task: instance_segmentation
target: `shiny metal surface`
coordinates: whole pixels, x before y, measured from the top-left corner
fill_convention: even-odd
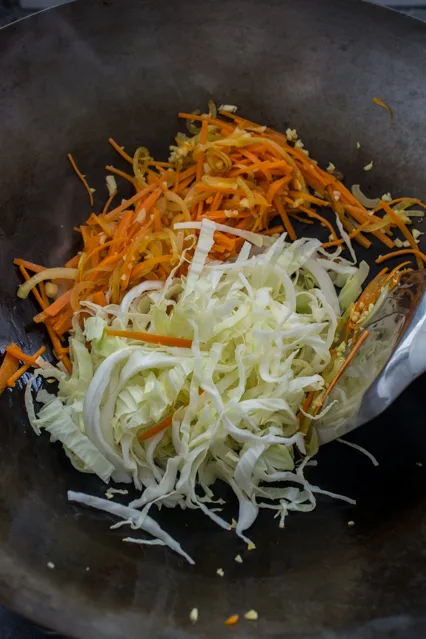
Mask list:
[[[422,272],[409,273],[401,282],[401,285],[392,291],[377,311],[376,317],[366,326],[371,334],[362,347],[358,356],[342,377],[330,399],[339,402],[339,392],[345,387],[348,376],[358,376],[361,380],[356,396],[343,410],[340,406],[341,402],[331,409],[321,422],[318,431],[320,444],[325,444],[345,435],[382,414],[416,378],[426,371],[426,275]],[[366,351],[373,350],[380,339],[376,357],[365,358]],[[364,362],[369,362],[366,370]]]
[[[420,134],[426,129],[426,30],[424,24],[365,3],[340,0],[212,0],[172,3],[167,0],[83,0],[34,17],[0,31],[0,271],[0,346],[14,340],[32,352],[47,339],[31,322],[36,309],[31,299],[21,303],[15,297],[19,276],[10,265],[17,254],[52,266],[72,255],[79,241],[69,230],[87,217],[87,196],[67,164],[66,153],[71,151],[96,189],[96,207],[101,206],[106,195],[103,166],[119,161],[106,142],[111,135],[129,149],[142,144],[164,157],[179,125],[177,111],[204,107],[209,96],[220,103],[237,103],[247,117],[284,129],[295,126],[314,157],[326,165],[330,160],[345,173],[347,184],[360,183],[372,197],[390,190],[396,196],[410,194],[425,198],[425,155]],[[357,499],[357,507],[320,497],[314,513],[290,516],[284,531],[264,512],[250,533],[258,547],[249,554],[236,537],[218,529],[201,514],[163,511],[155,515],[197,561],[194,568],[163,548],[140,549],[123,544],[107,516],[70,505],[65,498],[68,488],[103,495],[105,488],[92,478],[72,470],[61,449],[50,444],[47,437],[36,438],[28,426],[20,389],[0,397],[0,601],[42,624],[79,639],[211,639],[229,635],[246,639],[423,639],[426,632],[426,549],[426,447],[424,378],[420,376],[382,416],[349,436],[379,458],[378,469],[356,452],[335,442],[321,448],[317,468],[309,469],[308,479],[319,486]],[[224,628],[223,619],[256,608],[259,622],[240,621],[234,628]],[[371,102],[376,94],[391,105],[395,115],[395,128],[391,130],[386,112]],[[189,613],[194,606],[200,610],[198,624],[190,624]],[[374,169],[366,175],[362,168],[374,158]],[[379,250],[365,255],[371,263]],[[240,552],[244,564],[233,561]],[[222,566],[224,578],[215,573]]]

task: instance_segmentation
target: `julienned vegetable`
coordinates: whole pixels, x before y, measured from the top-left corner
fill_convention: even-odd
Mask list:
[[[69,161],[89,194],[90,214],[86,222],[77,229],[81,233],[82,250],[65,265],[67,274],[52,286],[50,279],[56,276],[44,266],[21,259],[14,260],[27,282],[20,287],[18,295],[25,297],[31,289],[42,309],[33,320],[46,326],[57,357],[69,372],[71,367],[65,340],[72,323],[73,315],[83,301],[91,301],[101,306],[120,303],[137,284],[147,281],[163,281],[180,262],[178,276],[186,273],[186,261],[179,262],[183,253],[190,261],[201,221],[208,219],[218,223],[210,257],[222,260],[235,259],[244,241],[255,231],[258,242],[285,230],[292,241],[297,238],[299,223],[321,225],[324,249],[347,248],[355,264],[356,259],[351,240],[369,249],[373,241],[382,244],[385,252],[380,261],[401,256],[395,249],[405,248],[421,269],[426,258],[417,248],[417,235],[408,228],[414,218],[424,217],[424,210],[411,210],[415,205],[423,209],[425,204],[413,198],[392,199],[388,194],[374,200],[365,197],[356,185],[352,193],[342,184],[333,164],[325,172],[309,155],[294,129],[284,134],[237,116],[228,104],[218,111],[210,101],[208,115],[181,113],[191,135],[178,134],[168,162],[157,162],[143,146],[130,155],[112,139],[108,140],[124,162],[122,170],[108,165],[107,187],[109,196],[105,206],[95,207],[92,189],[70,154]],[[119,194],[116,179],[125,180],[136,192],[114,207],[113,200]],[[382,100],[375,98],[376,103],[392,112]],[[38,274],[30,279],[29,272]]]
[[[342,307],[336,287],[345,291],[345,303],[350,306],[356,299],[347,295],[352,280],[355,295],[369,269],[358,269],[343,258],[329,258],[316,239],[303,239],[288,243],[284,234],[277,240],[268,239],[268,245],[262,253],[246,240],[234,262],[224,263],[208,259],[217,227],[212,221],[203,221],[198,242],[187,276],[175,278],[173,273],[161,287],[145,286],[124,308],[111,304],[103,307],[88,301],[82,305],[88,316],[81,327],[78,313],[74,317],[70,349],[72,375],[45,363],[35,375],[60,382],[57,396],[42,389],[35,398],[43,406],[39,411],[29,402],[28,415],[37,434],[45,428],[54,440],[60,440],[71,462],[80,471],[96,473],[103,481],[132,482],[141,494],[127,506],[79,493],[69,492],[69,499],[109,512],[134,528],[145,532],[191,560],[180,546],[148,514],[153,504],[184,508],[199,508],[216,523],[229,531],[232,525],[219,514],[222,501],[215,496],[216,478],[230,484],[240,504],[235,533],[250,543],[246,535],[262,507],[275,511],[282,527],[288,511],[310,511],[316,506],[315,494],[325,492],[306,481],[302,471],[318,447],[313,423],[330,409],[323,406],[329,381],[334,384],[345,364],[344,350],[354,353],[368,336],[356,323],[341,345],[337,330],[347,308]]]

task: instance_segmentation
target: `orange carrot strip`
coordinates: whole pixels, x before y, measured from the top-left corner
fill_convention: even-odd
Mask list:
[[[234,614],[229,617],[224,621],[224,625],[231,626],[235,625],[237,624],[239,620],[239,616],[238,614]]]
[[[385,201],[381,201],[382,206],[386,213],[391,219],[394,224],[399,228],[413,250],[417,250],[417,244],[413,236],[406,226],[404,222],[393,210]],[[419,270],[423,270],[424,266],[422,259],[416,254],[416,259]]]
[[[16,372],[19,368],[19,362],[17,358],[6,352],[0,367],[0,396],[8,386],[8,381]],[[11,346],[16,346],[15,344],[11,344]]]
[[[408,265],[409,263],[410,265],[410,261],[405,261],[395,267],[390,271],[385,280],[385,284],[386,283],[392,280],[392,279],[403,267]]]
[[[274,204],[283,222],[285,228],[291,240],[294,241],[298,238],[291,223],[287,213],[282,202],[278,196],[274,200]]]
[[[269,203],[272,203],[274,199],[278,194],[283,187],[290,182],[292,176],[286,176],[282,178],[274,181],[269,188],[267,194],[266,198]]]
[[[110,165],[108,165],[104,168],[111,173],[115,174],[125,179],[131,183],[136,189],[137,187],[137,182],[134,177]]]
[[[162,189],[158,187],[155,191],[148,196],[144,202],[140,204],[138,211],[144,209],[147,214],[155,204],[161,195],[162,193]]]
[[[105,294],[103,291],[96,291],[92,296],[92,301],[100,306],[106,306],[107,302]]]
[[[99,253],[103,251],[102,250],[107,248],[111,246],[114,242],[114,240],[110,240],[110,241],[104,243],[95,248],[89,253],[81,260],[80,269],[82,273],[90,259]]]
[[[32,365],[36,363],[35,361],[38,355],[28,355],[21,350],[16,344],[12,344],[6,347],[6,352],[8,353],[17,359],[25,363]],[[44,349],[45,351],[45,346]]]
[[[65,263],[65,267],[72,268],[73,268],[77,267],[80,259],[80,255],[75,255],[75,256]]]
[[[11,375],[7,381],[7,386],[12,387],[16,386],[16,381],[32,366],[36,365],[36,359],[42,355],[45,351],[47,347],[43,346],[32,356],[32,362],[26,363],[18,369],[15,373]]]
[[[418,249],[403,249],[396,251],[380,256],[376,259],[376,263],[380,264],[381,263],[389,259],[403,255],[411,254],[415,255],[419,257],[424,261],[426,261],[426,255]]]
[[[40,313],[38,315],[34,316],[33,321],[36,323],[40,323],[45,321],[49,317],[53,317],[57,315],[69,302],[71,294],[72,288],[64,293],[45,309]]]
[[[154,207],[153,211],[154,219],[154,231],[159,233],[162,229],[161,215],[160,211],[158,207]]]
[[[45,284],[45,282],[43,281],[39,283],[40,294],[43,300],[44,304],[49,305],[50,303],[46,293]]]
[[[345,360],[333,379],[330,383],[320,401],[317,405],[315,410],[315,414],[318,413],[325,400],[328,396],[340,378],[343,373],[346,369],[370,334],[368,330],[364,330],[364,331],[355,345],[351,352]]]
[[[303,410],[306,412],[308,411],[311,405],[315,395],[315,391],[310,391],[307,395],[302,406]],[[303,419],[305,415],[301,412],[299,412],[298,418],[300,423]]]
[[[47,267],[39,265],[23,259],[19,258],[15,258],[13,261],[14,264],[19,266],[23,266],[27,269],[36,273],[41,272],[47,268]]]
[[[155,344],[160,344],[166,346],[171,346],[187,348],[192,348],[192,340],[188,339],[157,335],[138,331],[123,331],[110,329],[106,329],[106,334],[113,336],[122,337]]]
[[[71,307],[67,308],[54,318],[52,325],[53,330],[55,331],[58,336],[62,336],[70,330],[72,326],[73,310]]]
[[[304,212],[310,217],[312,217],[319,220],[321,224],[327,228],[330,232],[334,240],[338,240],[336,232],[330,222],[327,220],[322,216],[315,212],[311,209],[303,206],[297,207]]]
[[[93,194],[85,178],[78,168],[71,154],[68,154],[68,158],[75,172],[83,184],[87,191],[89,196],[90,205],[93,206],[94,202],[93,198]]]
[[[152,271],[154,266],[158,264],[169,262],[173,256],[171,253],[166,255],[162,255],[154,258],[150,258],[140,263],[132,269],[131,274],[131,279],[135,279],[141,276],[143,273]]]
[[[109,138],[108,141],[111,145],[117,152],[122,157],[131,164],[133,165],[133,158],[128,155],[117,143],[113,138]]]
[[[263,235],[268,235],[268,236],[281,233],[284,231],[284,227],[282,226],[276,226],[263,231],[262,230]]]
[[[138,436],[139,441],[144,441],[153,437],[164,430],[166,430],[172,423],[174,414],[171,414],[155,426],[146,431],[142,434]]]
[[[105,216],[106,219],[111,219],[115,217],[130,206],[136,203],[153,190],[155,185],[149,185],[145,190],[140,191],[130,198],[121,203],[120,205],[111,211],[108,212]]]
[[[391,127],[394,123],[394,118],[392,109],[387,105],[384,101],[377,97],[373,97],[373,102],[382,107],[385,108],[389,115]]]
[[[327,200],[323,200],[319,198],[303,192],[297,191],[290,191],[288,195],[294,199],[302,199],[308,202],[310,202],[319,206],[323,206],[327,207],[331,205],[330,204]]]
[[[71,375],[72,371],[72,365],[70,360],[68,356],[64,353],[65,354],[61,354],[59,358],[62,362],[64,365],[68,373]]]
[[[350,233],[349,234],[349,238],[352,239],[356,237],[365,227],[369,226],[369,222],[368,221],[358,226],[355,230]],[[345,243],[345,239],[339,239],[324,243],[322,245],[323,248],[327,248],[341,245]]]
[[[107,200],[101,215],[104,216],[106,215],[111,204],[114,198],[117,194],[117,190],[113,191]],[[100,219],[99,217],[98,220]]]

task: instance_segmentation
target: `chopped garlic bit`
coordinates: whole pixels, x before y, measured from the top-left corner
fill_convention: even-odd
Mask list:
[[[53,299],[57,296],[58,290],[58,285],[53,283],[54,282],[46,282],[45,287],[46,294],[49,298]]]
[[[289,141],[293,141],[296,142],[297,140],[297,133],[296,129],[292,129],[288,128],[286,131],[286,136]]]
[[[242,198],[240,201],[240,207],[245,208],[250,208],[250,206],[249,202],[247,198]]]
[[[338,191],[333,191],[333,197],[335,201],[338,201],[341,197],[341,193]]]
[[[219,107],[219,111],[229,112],[230,113],[234,113],[237,111],[238,107],[234,105],[224,104]]]
[[[410,244],[408,240],[406,240],[402,241],[401,239],[397,238],[395,238],[394,242],[396,247],[399,248],[409,248],[410,246]]]
[[[107,175],[106,178],[106,185],[110,196],[117,191],[117,185],[115,177],[112,175]]]
[[[244,618],[248,620],[252,620],[254,621],[258,619],[258,614],[256,610],[252,609],[251,609],[244,614]]]
[[[49,569],[53,569],[55,568],[55,564],[53,562],[49,561],[48,563],[47,561],[47,566]]]
[[[412,234],[417,244],[418,242],[419,244],[420,239],[419,241],[420,236],[424,234],[424,232],[422,232],[417,229],[413,229],[412,232]]]
[[[222,568],[218,568],[216,572],[216,574],[217,574],[221,577],[225,576],[224,575],[224,570]]]
[[[136,222],[141,223],[143,223],[145,220],[146,216],[146,212],[145,208],[142,208],[138,214],[136,218]]]
[[[373,161],[371,161],[371,162],[364,166],[364,171],[368,172],[369,170],[370,172],[373,167]]]
[[[326,170],[326,171],[330,173],[336,170],[336,168],[334,164],[330,162],[329,163],[329,164]]]
[[[361,147],[360,143],[358,141],[356,144],[356,148],[359,150]]]
[[[348,521],[348,526],[352,527],[353,525],[354,527],[355,522],[351,520],[352,521]]]
[[[299,148],[303,149],[304,145],[305,144],[301,141],[303,140],[298,139],[295,143],[295,147],[298,148]]]
[[[237,209],[232,210],[230,209],[225,209],[224,212],[226,217],[229,218],[234,218],[238,217],[239,213]]]
[[[237,524],[236,520],[232,518],[231,523],[231,527],[232,529],[236,529],[237,525]]]
[[[292,208],[297,208],[303,205],[304,203],[304,199],[300,198],[300,199],[295,200],[293,204],[292,203]]]
[[[193,608],[190,613],[189,616],[190,621],[195,624],[198,620],[199,616],[199,613],[197,608]]]
[[[389,192],[382,195],[381,199],[386,202],[390,202],[392,199],[391,193]]]
[[[235,558],[235,561],[238,563],[243,563],[243,559],[242,559],[241,555],[238,554]]]
[[[249,541],[248,544],[248,550],[250,551],[256,549],[256,545],[251,541]]]

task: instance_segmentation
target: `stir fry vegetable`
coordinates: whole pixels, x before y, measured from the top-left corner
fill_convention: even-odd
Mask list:
[[[92,213],[80,229],[83,249],[61,269],[52,269],[21,259],[14,260],[26,280],[17,293],[22,297],[33,291],[43,311],[33,319],[46,325],[56,355],[69,371],[71,366],[63,341],[71,327],[73,314],[80,308],[82,301],[92,301],[102,306],[120,303],[128,291],[146,280],[164,281],[178,265],[177,276],[185,273],[194,248],[194,237],[199,229],[191,223],[211,220],[218,223],[209,257],[223,261],[234,259],[251,232],[271,236],[286,231],[290,240],[296,241],[299,223],[320,225],[325,235],[322,245],[325,249],[347,249],[355,262],[352,240],[367,249],[374,241],[382,244],[386,252],[378,258],[378,262],[408,254],[415,258],[418,268],[422,268],[426,257],[417,247],[418,236],[409,230],[412,220],[422,216],[425,204],[414,198],[368,200],[356,185],[351,193],[338,178],[338,173],[331,164],[327,172],[312,159],[293,129],[283,134],[235,115],[235,108],[225,105],[218,115],[214,103],[209,103],[209,114],[179,113],[188,124],[189,134],[178,134],[168,162],[157,162],[143,146],[130,155],[111,138],[110,143],[125,164],[121,170],[107,165],[109,198],[104,208]],[[116,176],[131,184],[135,193],[113,208],[112,203],[118,192]],[[70,154],[69,160],[88,192],[93,210],[93,192]],[[52,287],[51,281],[60,282]],[[377,104],[385,106],[378,98]]]

